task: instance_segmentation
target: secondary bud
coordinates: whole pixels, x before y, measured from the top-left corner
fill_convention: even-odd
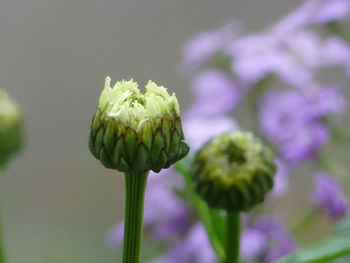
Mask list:
[[[152,170],[158,173],[162,168],[167,168],[172,164],[181,159],[188,153],[189,147],[184,139],[180,117],[179,106],[175,94],[170,96],[164,87],[158,86],[150,80],[143,91],[139,91],[137,82],[129,81],[125,81],[117,82],[112,89],[110,85],[110,78],[106,77],[105,87],[100,97],[96,112],[92,121],[89,143],[90,150],[95,157],[100,160],[105,167],[115,169],[124,172],[142,172]]]
[[[19,109],[17,105],[8,95],[4,90],[0,90],[0,166],[5,164],[12,155],[19,150],[22,144],[23,140],[23,123],[22,116]]]
[[[198,194],[212,207],[224,209],[228,211],[246,211],[250,209],[255,205],[263,201],[267,192],[272,189],[274,176],[276,171],[276,167],[273,161],[273,156],[271,151],[259,140],[250,133],[237,132],[227,133],[213,138],[208,142],[196,153],[191,174]]]

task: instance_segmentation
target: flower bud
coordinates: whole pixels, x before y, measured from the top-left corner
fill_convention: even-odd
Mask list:
[[[89,143],[89,147],[92,154],[107,168],[115,169],[124,172],[143,172],[151,170],[158,172],[163,168],[167,168],[172,164],[183,158],[189,152],[189,147],[184,138],[180,117],[179,106],[175,94],[170,96],[164,87],[158,86],[150,80],[143,91],[139,91],[137,82],[127,81],[117,82],[112,89],[110,85],[110,78],[106,77],[105,87],[100,97],[96,112],[92,121]]]
[[[13,154],[19,150],[22,144],[23,140],[23,123],[22,116],[19,109],[17,105],[8,95],[4,90],[0,90],[0,166],[4,165]]]
[[[267,192],[272,189],[274,176],[276,171],[276,167],[273,161],[273,157],[272,153],[261,141],[254,137],[251,133],[235,131],[214,137],[205,144],[196,154],[193,161],[193,165],[191,173],[197,193],[211,206],[229,211],[246,211],[250,209],[255,205],[263,201]]]

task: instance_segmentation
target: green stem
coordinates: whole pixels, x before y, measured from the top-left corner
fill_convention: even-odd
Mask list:
[[[123,254],[123,263],[138,263],[140,262],[143,221],[144,200],[145,190],[147,183],[148,172],[144,173],[125,173],[126,198],[125,213],[124,241]]]
[[[227,222],[227,227],[228,225],[227,231],[228,237],[227,235],[226,256],[226,263],[239,263],[240,259],[240,228],[241,230],[240,221],[240,213],[235,211],[233,212],[228,211]]]
[[[3,233],[2,220],[0,220],[0,263],[4,263],[6,262],[5,251],[4,242]]]

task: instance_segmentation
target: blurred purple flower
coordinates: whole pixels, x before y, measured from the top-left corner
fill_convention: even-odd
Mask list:
[[[290,55],[294,57],[296,61],[297,61],[302,65],[308,67],[314,67],[319,65],[320,61],[320,56],[322,49],[323,42],[319,35],[315,31],[307,30],[299,30],[288,35],[284,37],[282,44],[286,46],[287,52],[290,52]]]
[[[310,5],[305,7],[305,12],[309,12],[309,17],[312,23],[319,24],[324,24],[335,21],[342,20],[346,18],[350,11],[350,1],[346,0],[309,0],[306,4]]]
[[[335,114],[339,114],[343,112],[345,107],[345,102],[341,95],[337,86],[332,85],[327,87],[311,87],[302,91],[298,90],[289,90],[276,92],[271,92],[263,98],[260,114],[260,120],[263,131],[270,140],[276,144],[279,151],[286,160],[292,163],[297,163],[313,158],[321,147],[329,140],[329,129],[322,120]]]
[[[146,192],[146,197],[144,215],[144,225],[149,228],[152,237],[158,240],[171,240],[171,238],[184,231],[189,223],[191,213],[186,204],[178,197],[174,191],[174,189],[179,189],[183,188],[182,177],[175,173],[171,168],[166,170],[162,170],[161,174],[157,174],[151,173],[150,176],[148,186]]]
[[[291,252],[295,249],[295,244],[293,239],[291,235],[278,218],[270,216],[260,216],[254,223],[252,227],[256,230],[260,231],[266,235],[268,242],[267,242],[265,251],[262,252],[259,257],[262,262],[271,262]]]
[[[191,151],[195,151],[199,149],[201,145],[214,136],[227,132],[237,130],[240,128],[238,126],[235,122],[232,117],[224,116],[212,118],[184,118],[183,124],[184,132],[186,136],[186,140],[190,143],[191,147]]]
[[[340,184],[334,177],[329,174],[325,172],[320,172],[315,176],[314,189],[312,199],[314,204],[321,209],[330,217],[334,219],[338,219],[344,216],[348,209],[348,201],[343,192],[342,188]]]
[[[283,45],[285,45],[288,51],[302,67],[312,71],[320,67],[343,66],[349,65],[350,55],[350,45],[343,39],[337,36],[333,36],[323,39],[321,37],[317,32],[309,30],[301,30],[290,34],[286,37],[283,38]]]
[[[237,86],[233,82],[228,75],[222,72],[215,70],[208,70],[201,73],[194,78],[192,82],[192,89],[194,97],[193,103],[191,107],[187,113],[187,115],[195,117],[203,116],[208,117],[225,114],[233,110],[237,103],[240,95]]]
[[[315,123],[310,123],[305,125],[299,124],[295,126],[290,126],[291,130],[287,131],[283,139],[279,142],[280,146],[280,151],[284,158],[292,164],[298,164],[301,162],[310,160],[314,158],[317,154],[320,149],[329,139],[329,132],[328,128],[321,124]]]
[[[275,176],[274,182],[274,186],[271,192],[272,195],[277,196],[281,196],[286,194],[288,190],[288,171],[286,165],[281,160],[277,159],[275,162],[277,166],[277,172]]]
[[[272,31],[281,35],[287,35],[304,27],[311,26],[311,25],[320,24],[320,25],[330,23],[330,22],[342,20],[346,18],[350,11],[350,2],[347,0],[308,0],[303,2],[299,7],[284,18],[272,27]]]
[[[336,85],[332,85],[324,86],[325,87],[313,86],[309,87],[305,94],[308,107],[305,108],[305,114],[308,114],[311,118],[315,119],[319,119],[331,116],[332,117],[343,115],[346,109],[346,105],[347,103],[341,91],[342,91],[340,85]]]
[[[267,248],[268,244],[268,239],[267,235],[263,232],[257,229],[251,228],[247,228],[242,231],[241,238],[241,255],[243,260],[244,258],[244,261],[253,261],[257,259]]]
[[[268,33],[257,35],[251,35],[240,39],[234,42],[227,48],[227,52],[232,58],[232,70],[234,71],[234,75],[239,78],[239,82],[248,87],[255,84],[266,77],[270,74],[275,74],[279,76],[281,80],[290,85],[297,86],[307,85],[313,78],[313,73],[310,67],[305,64],[303,64],[301,59],[296,58],[296,54],[293,54],[288,48],[287,43],[281,42],[277,35],[267,32]],[[285,41],[286,37],[282,39]]]
[[[350,46],[346,41],[341,38],[337,36],[332,36],[327,39],[324,43],[321,53],[321,63],[323,63],[323,65],[349,65],[350,57]]]
[[[118,247],[122,245],[124,233],[124,221],[121,221],[119,222],[107,232],[106,237],[106,241],[108,246],[113,247]]]
[[[206,232],[202,224],[197,222],[190,230],[187,235],[184,239],[178,242],[172,247],[170,249],[167,254],[159,259],[154,260],[147,263],[216,263],[217,261],[216,256],[212,248]]]
[[[223,47],[239,33],[241,28],[240,24],[232,22],[216,30],[201,33],[196,36],[190,41],[186,44],[183,50],[183,65],[186,70],[192,70],[198,66],[203,63],[216,53],[220,51]]]

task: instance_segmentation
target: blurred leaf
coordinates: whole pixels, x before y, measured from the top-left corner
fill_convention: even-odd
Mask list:
[[[343,231],[339,231],[316,243],[310,246],[301,249],[281,259],[274,262],[275,263],[318,263],[329,262],[332,260],[348,254],[350,254],[350,230]]]
[[[198,216],[202,222],[207,232],[208,236],[213,248],[217,255],[220,260],[223,261],[225,257],[225,227],[226,215],[221,211],[217,209],[212,209],[195,193],[193,183],[190,177],[189,169],[191,162],[191,157],[187,157],[181,161],[176,163],[176,169],[183,177],[186,185],[186,189],[189,195],[190,200],[193,205],[196,212]]]
[[[350,216],[347,216],[338,223],[335,228],[333,232],[333,233],[337,233],[343,231],[350,230]],[[350,256],[345,256],[332,261],[334,263],[349,263],[350,261]]]
[[[339,221],[334,230],[333,233],[336,233],[347,230],[350,230],[350,216],[346,216],[346,217]]]

